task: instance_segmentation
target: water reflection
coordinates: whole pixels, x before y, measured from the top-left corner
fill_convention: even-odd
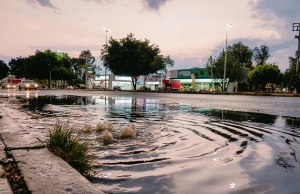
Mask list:
[[[89,134],[85,134],[85,138],[91,141],[94,147],[93,151],[98,159],[97,172],[96,177],[90,177],[90,182],[101,185],[108,193],[239,193],[238,191],[258,190],[262,192],[270,191],[274,193],[297,193],[300,189],[298,175],[300,171],[299,157],[300,151],[299,118],[284,117],[264,114],[211,109],[171,102],[165,102],[157,99],[103,96],[42,96],[30,95],[18,99],[22,108],[41,115],[45,120],[40,119],[41,122],[45,122],[52,118],[61,117],[67,117],[72,122],[78,125],[89,124],[94,127],[98,122],[111,122],[114,126],[114,134],[119,133],[121,128],[130,123],[135,123],[137,130],[136,138],[123,140],[116,137],[114,143],[104,146],[99,139],[101,133],[93,132]]]

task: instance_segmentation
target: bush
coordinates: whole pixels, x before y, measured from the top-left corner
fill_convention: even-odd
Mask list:
[[[80,139],[80,133],[74,131],[71,127],[64,125],[55,124],[52,130],[49,131],[49,137],[47,140],[47,148],[56,155],[63,159],[84,176],[88,176],[92,173],[94,168],[92,164],[94,160],[94,156],[90,152],[90,148],[91,150],[90,144]]]
[[[136,137],[136,132],[135,130],[136,128],[134,124],[130,125],[132,126],[127,127],[121,132],[120,137],[121,138],[131,138]]]
[[[106,130],[106,125],[101,123],[98,123],[95,128],[95,131],[98,132]]]
[[[82,132],[87,133],[91,133],[92,131],[92,127],[89,125],[85,125],[81,130]]]

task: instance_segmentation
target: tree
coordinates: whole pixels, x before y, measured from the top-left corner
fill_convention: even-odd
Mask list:
[[[296,87],[295,88],[295,83],[300,81],[299,74],[299,69],[297,73],[297,66],[296,68],[297,63],[297,59],[292,57],[289,57],[289,64],[290,64],[288,69],[283,73],[283,84],[291,89],[290,92],[292,92]],[[300,90],[297,89],[297,92],[299,92]]]
[[[157,73],[158,71],[162,71],[174,65],[174,61],[170,59],[170,56],[165,57],[162,55],[160,55],[160,50],[158,46],[150,43],[150,41],[146,39],[144,40],[137,40],[131,32],[127,37],[123,38],[119,41],[111,37],[107,45],[103,45],[103,49],[101,49],[101,58],[104,62],[104,66],[108,68],[113,74],[118,75],[126,75],[131,76],[132,82],[135,91],[136,89],[136,83],[139,76],[144,75],[148,75],[152,73]]]
[[[256,64],[259,65],[266,64],[266,62],[270,56],[269,51],[269,47],[265,45],[261,45],[260,48],[256,47],[254,48],[253,57],[254,61],[256,61]]]
[[[220,87],[225,89],[225,91],[227,90],[229,82],[233,82],[237,81],[238,82],[244,79],[245,77],[245,73],[244,69],[240,64],[240,62],[236,60],[233,56],[229,55],[227,56],[226,65],[226,77],[229,81],[225,83],[225,88],[223,84],[224,70],[224,62],[225,58],[224,56],[224,52],[221,52],[218,58],[214,60],[216,61],[215,62],[212,67],[210,66],[213,64],[207,63],[206,67],[207,75],[211,75],[211,68],[213,72],[214,78],[214,82],[220,83]]]
[[[0,80],[8,76],[9,72],[9,68],[4,61],[0,60]]]
[[[227,53],[229,55],[230,55],[236,59],[239,63],[241,67],[248,68],[252,69],[253,67],[252,62],[253,50],[250,49],[250,48],[239,41],[239,42],[232,45],[233,46],[228,46]]]
[[[251,70],[248,77],[251,84],[252,84],[255,86],[255,90],[258,91],[260,87],[263,91],[265,91],[265,87],[267,83],[279,83],[280,81],[281,76],[279,68],[275,65],[264,64],[256,66],[253,70]]]
[[[51,75],[51,79],[54,80],[63,80],[61,81],[69,80],[73,78],[73,74],[71,60],[69,56],[65,53],[61,53],[52,51],[48,49],[44,51],[37,50],[34,55],[32,55],[25,59],[24,66],[26,73],[26,78],[33,79],[37,79],[41,80],[48,79],[50,84],[50,73]]]
[[[24,57],[23,59],[20,55],[20,57],[13,58],[9,61],[8,65],[10,69],[10,73],[18,78],[22,78],[27,77],[26,73],[25,64],[26,58]]]

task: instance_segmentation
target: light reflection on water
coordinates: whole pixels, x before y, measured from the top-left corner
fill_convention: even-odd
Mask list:
[[[117,134],[123,126],[133,123],[137,126],[137,138],[130,140],[117,139],[114,143],[104,146],[102,142],[98,140],[99,134],[94,132],[84,136],[92,142],[97,159],[97,176],[89,178],[92,183],[97,184],[110,193],[245,193],[249,192],[260,193],[300,193],[299,158],[300,147],[299,140],[299,135],[300,118],[295,118],[255,113],[217,110],[187,105],[155,99],[123,97],[89,96],[82,97],[72,96],[61,96],[27,97],[20,100],[24,108],[29,109],[32,113],[42,115],[40,122],[49,122],[49,118],[60,117],[68,117],[69,122],[81,126],[88,124],[94,126],[100,122],[112,122]]]

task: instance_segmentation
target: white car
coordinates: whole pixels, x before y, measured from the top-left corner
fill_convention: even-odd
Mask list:
[[[73,89],[73,86],[68,85],[66,88],[67,89]]]
[[[18,85],[19,90],[26,89],[24,90],[30,89],[28,90],[33,89],[37,90],[39,86],[38,86],[37,82],[36,84],[33,80],[29,80],[25,79],[27,80],[22,80]]]
[[[3,88],[1,89],[15,89],[16,87],[16,85],[9,83],[3,83],[1,87]]]

